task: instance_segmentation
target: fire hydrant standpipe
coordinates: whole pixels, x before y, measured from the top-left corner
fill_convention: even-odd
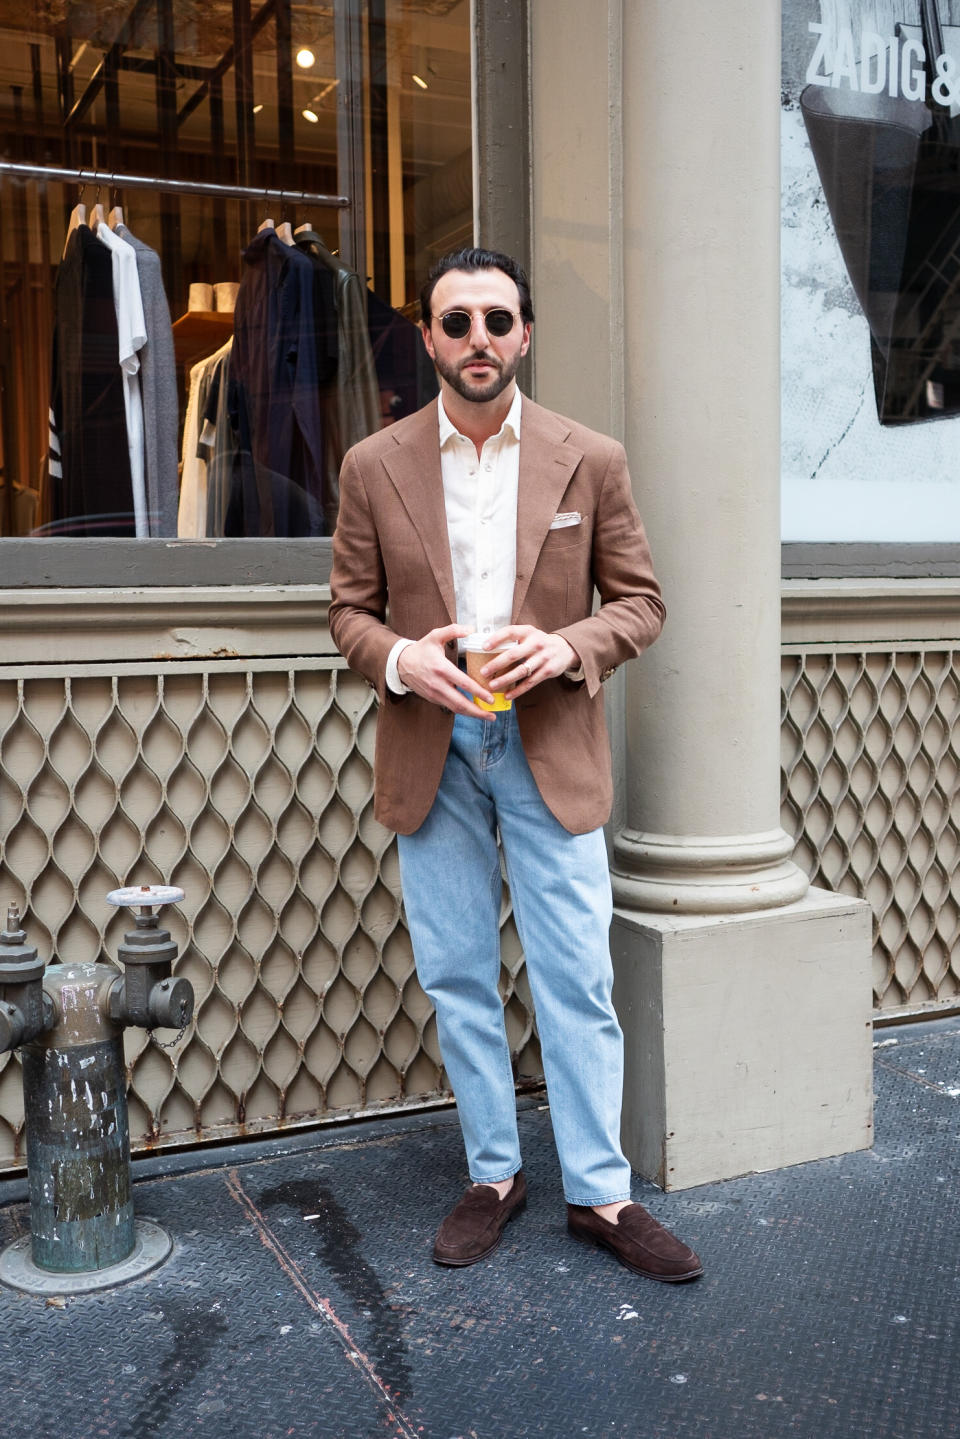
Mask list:
[[[52,964],[46,971],[19,926],[19,913],[12,907],[0,943],[0,1050],[21,1047],[31,1232],[0,1253],[0,1282],[33,1293],[72,1293],[108,1287],[150,1271],[171,1252],[170,1236],[152,1221],[135,1219],[131,1191],[129,1131],[122,1033],[124,1025],[186,1027],[193,1015],[193,993],[188,981],[170,975],[177,948],[158,924],[158,908],[184,898],[182,889],[144,886],[111,892],[109,903],[137,908],[136,929],[127,934],[119,952],[126,965],[122,973],[110,963]]]

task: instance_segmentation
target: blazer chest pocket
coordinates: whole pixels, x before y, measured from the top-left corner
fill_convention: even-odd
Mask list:
[[[542,628],[553,630],[582,617],[590,612],[593,590],[591,558],[592,528],[585,522],[579,525],[549,531],[541,548],[531,582],[529,594],[535,601],[540,618],[533,620]],[[588,595],[587,608],[583,608],[582,595]]]
[[[567,550],[572,550],[589,543],[591,538],[591,527],[586,516],[579,523],[561,528],[551,528],[547,533],[541,551],[543,557]]]

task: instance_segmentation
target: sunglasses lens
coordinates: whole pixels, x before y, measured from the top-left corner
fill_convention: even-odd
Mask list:
[[[440,317],[440,322],[445,334],[451,339],[463,339],[470,333],[473,318],[465,311],[451,311]],[[501,307],[488,311],[484,316],[484,325],[489,335],[496,337],[503,337],[510,333],[514,326],[515,318],[514,313]]]
[[[471,318],[466,312],[458,311],[451,311],[441,317],[441,326],[448,337],[454,339],[462,339],[469,333],[471,326]]]
[[[485,326],[489,334],[496,337],[503,337],[510,333],[514,324],[514,316],[511,311],[504,309],[493,309],[485,314]]]

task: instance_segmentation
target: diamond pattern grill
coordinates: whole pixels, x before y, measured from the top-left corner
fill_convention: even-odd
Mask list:
[[[251,1133],[433,1099],[447,1094],[430,1007],[418,984],[400,908],[395,843],[372,818],[373,693],[334,658],[311,661],[225,661],[212,665],[84,665],[68,673],[37,667],[0,680],[0,897],[26,903],[32,940],[48,956],[87,960],[114,953],[127,921],[104,904],[107,890],[129,882],[178,883],[187,890],[186,902],[165,915],[198,998],[196,1023],[170,1050],[139,1030],[126,1033],[134,1148]],[[875,914],[875,1004],[884,1013],[953,1007],[960,1001],[960,797],[960,649],[918,648],[786,653],[783,659],[783,825],[797,840],[797,859],[818,886],[868,899]],[[502,984],[512,1051],[522,1075],[541,1073],[520,946],[505,904]],[[0,1168],[22,1163],[22,1102],[17,1058],[0,1056]]]
[[[782,658],[782,824],[799,841],[795,857],[817,886],[867,899],[874,911],[875,1003],[878,1010],[896,1012],[953,1007],[960,992],[960,801],[957,782],[960,775],[960,649],[915,647],[908,650],[790,653]]]
[[[0,681],[0,898],[25,902],[30,939],[47,958],[87,960],[114,954],[130,918],[105,904],[106,892],[124,883],[174,883],[186,889],[186,901],[163,916],[182,952],[177,969],[192,981],[197,998],[197,1019],[180,1042],[132,1029],[126,1032],[133,1148],[252,1133],[447,1096],[431,1008],[416,979],[410,944],[401,916],[395,841],[372,817],[372,778],[375,696],[337,658],[312,661],[224,661],[201,669],[180,663],[81,667],[69,674],[37,668]],[[505,905],[502,982],[510,1043],[521,1075],[541,1073],[519,941]],[[0,1168],[22,1163],[22,1102],[18,1059],[0,1056]]]

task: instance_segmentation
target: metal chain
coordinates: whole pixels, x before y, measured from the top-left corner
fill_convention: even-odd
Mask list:
[[[185,1035],[188,1025],[184,1024],[171,1042],[164,1042],[157,1039],[154,1032],[150,1030],[150,1037],[153,1044],[157,1047],[169,1050],[173,1049],[178,1045]]]

